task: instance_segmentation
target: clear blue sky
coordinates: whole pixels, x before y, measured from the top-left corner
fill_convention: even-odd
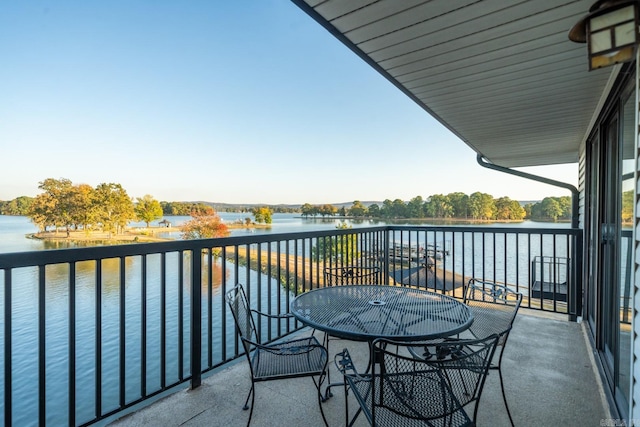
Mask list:
[[[478,191],[519,200],[533,200],[570,194],[566,191],[479,167],[472,151],[288,0],[196,1],[142,0],[76,1],[52,0],[48,1],[5,1],[0,3],[0,201],[39,194],[38,183],[47,178],[66,178],[77,184],[121,183],[132,198],[150,194],[159,200],[176,201],[198,200],[233,203],[312,204],[422,197],[459,191],[468,194]],[[524,170],[574,184],[577,180],[577,164]]]

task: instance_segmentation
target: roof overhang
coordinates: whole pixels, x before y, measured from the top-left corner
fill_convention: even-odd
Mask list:
[[[585,140],[620,68],[617,66],[588,72],[586,45],[570,42],[567,36],[569,29],[587,13],[593,0],[582,1],[556,0],[507,2],[500,0],[349,0],[291,0],[485,159],[504,167],[518,167],[578,162],[580,144]]]

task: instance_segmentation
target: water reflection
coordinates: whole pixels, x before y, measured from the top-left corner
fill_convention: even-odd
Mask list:
[[[97,369],[101,370],[102,407],[104,412],[119,406],[120,348],[125,345],[126,401],[134,400],[141,396],[140,381],[143,374],[150,389],[160,388],[161,359],[162,315],[166,320],[166,381],[171,384],[188,373],[188,344],[190,307],[190,254],[185,253],[183,277],[179,277],[180,253],[171,253],[166,256],[163,287],[161,255],[147,256],[146,281],[143,286],[142,257],[126,257],[121,265],[120,259],[101,260],[100,282],[97,281],[98,264],[95,260],[75,263],[75,285],[72,296],[70,281],[71,269],[67,264],[49,265],[44,270],[45,284],[41,290],[38,285],[40,272],[37,267],[15,269],[12,274],[12,364],[14,419],[15,425],[34,425],[33,412],[38,403],[37,385],[38,381],[38,329],[39,295],[44,298],[47,401],[47,423],[66,424],[68,399],[71,314],[75,315],[75,329],[77,416],[80,421],[93,418]],[[212,258],[211,267],[205,255],[202,261],[202,286],[203,302],[212,299],[212,312],[203,304],[203,320],[205,325],[220,318],[221,284],[231,276],[232,267],[223,268],[221,259]],[[221,356],[219,326],[212,334],[214,348]],[[148,355],[146,371],[142,372],[142,336]],[[4,276],[0,275],[0,300],[4,309]],[[179,359],[181,344],[183,348],[183,372],[179,373]],[[102,359],[100,366],[95,365],[99,351]],[[208,340],[208,331],[204,328],[204,343]],[[4,382],[4,369],[0,373],[0,381]],[[0,337],[0,345],[4,347],[4,337]],[[121,326],[126,333],[121,336]],[[181,333],[184,343],[179,341]]]

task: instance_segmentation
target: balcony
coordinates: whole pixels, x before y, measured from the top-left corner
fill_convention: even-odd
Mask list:
[[[599,420],[609,420],[610,416],[585,339],[584,325],[568,321],[562,316],[523,309],[517,317],[504,358],[505,385],[509,398],[510,409],[516,426],[601,425]],[[193,390],[182,390],[110,424],[114,427],[177,425],[188,427],[203,426],[245,426],[249,411],[243,411],[242,406],[250,385],[248,366],[243,357],[240,363],[233,363],[218,370],[204,380],[200,388]],[[258,427],[274,426],[323,425],[315,394],[315,388],[308,378],[257,384],[256,404],[251,425]],[[510,426],[509,421],[503,406],[497,372],[489,374],[482,397],[478,417],[478,426]],[[342,387],[335,387],[333,398],[324,403],[324,411],[330,426],[344,426],[344,395]],[[339,340],[332,348],[341,349],[345,347],[364,364],[368,350],[365,344]],[[354,426],[368,426],[366,419],[361,415]],[[349,407],[353,413],[357,405],[351,394]],[[339,378],[333,366],[332,378]]]
[[[607,417],[581,323],[574,323],[581,311],[582,230],[481,227],[428,227],[390,226],[216,239],[5,254],[0,254],[0,302],[4,323],[0,338],[3,344],[0,398],[4,401],[4,425],[66,424],[71,425],[105,424],[187,386],[189,393],[179,392],[124,420],[156,420],[157,414],[176,415],[175,422],[210,423],[215,412],[215,425],[237,425],[240,417],[247,416],[239,406],[248,389],[248,376],[230,315],[221,296],[236,283],[244,283],[253,307],[274,314],[287,313],[290,301],[297,294],[324,285],[323,268],[352,265],[381,266],[380,283],[424,288],[461,297],[463,283],[473,277],[505,283],[526,296],[505,357],[509,391],[513,398],[514,418],[537,424],[552,416],[571,421],[583,415],[591,421]],[[256,416],[255,425],[284,424],[283,415],[294,417],[290,422],[318,419],[316,400],[303,397],[314,390],[299,379],[289,384],[259,384]],[[306,333],[302,325],[292,320],[259,324],[264,341],[273,341],[293,333]],[[489,384],[483,398],[484,424],[504,413],[494,385]],[[336,390],[336,397],[325,404],[327,414],[339,425],[343,419],[341,391]]]

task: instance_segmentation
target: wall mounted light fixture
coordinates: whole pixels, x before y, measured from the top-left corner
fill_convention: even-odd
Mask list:
[[[639,5],[637,0],[599,0],[591,6],[588,14],[572,27],[569,33],[569,39],[574,42],[587,43],[589,62],[589,71],[615,64],[630,61],[635,58],[636,50],[640,38],[639,33],[639,20],[638,13]]]

